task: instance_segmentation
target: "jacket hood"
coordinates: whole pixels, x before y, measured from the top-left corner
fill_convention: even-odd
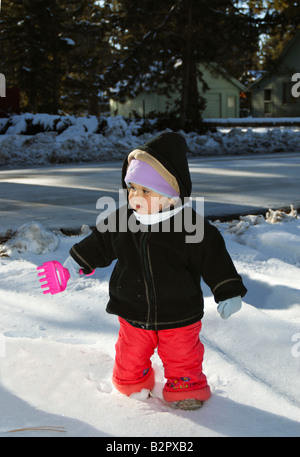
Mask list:
[[[129,153],[125,157],[122,169],[122,187],[127,188],[124,180],[129,163],[133,158],[147,162],[150,165],[158,171],[178,192],[182,201],[183,201],[184,197],[189,197],[191,194],[192,186],[188,163],[186,154],[188,150],[186,142],[183,136],[177,133],[167,132],[168,133],[163,133],[155,137],[143,145],[138,147]]]

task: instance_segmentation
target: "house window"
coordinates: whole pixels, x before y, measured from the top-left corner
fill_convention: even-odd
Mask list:
[[[298,99],[292,95],[292,88],[295,83],[290,81],[286,82],[283,82],[282,85],[282,103],[285,104],[295,103],[300,99]]]
[[[272,90],[270,89],[265,89],[264,92],[264,100],[267,101],[271,101],[272,95]]]
[[[264,92],[264,113],[267,114],[271,114],[272,112],[272,104],[271,106],[272,100],[272,90],[270,89],[265,89]]]
[[[227,107],[230,109],[234,109],[235,107],[235,97],[233,96],[228,96],[227,99]]]
[[[228,95],[227,98],[226,116],[227,117],[236,117],[236,97],[232,95]]]

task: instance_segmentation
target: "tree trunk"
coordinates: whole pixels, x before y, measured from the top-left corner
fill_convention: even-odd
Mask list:
[[[197,83],[197,72],[193,40],[193,0],[186,0],[185,4],[185,8],[187,12],[187,17],[186,30],[184,36],[185,42],[185,46],[183,58],[183,74],[182,87],[181,100],[180,123],[180,127],[183,129],[187,129],[198,125],[200,120],[200,116],[199,97]]]

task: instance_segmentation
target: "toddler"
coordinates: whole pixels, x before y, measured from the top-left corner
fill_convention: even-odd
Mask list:
[[[184,409],[197,409],[211,396],[206,377],[202,370],[204,348],[199,338],[203,313],[203,297],[200,283],[202,277],[213,293],[221,317],[226,318],[241,308],[241,298],[246,294],[246,289],[232,262],[219,231],[187,204],[182,204],[190,197],[192,186],[186,154],[187,146],[183,135],[169,132],[159,135],[126,156],[122,170],[122,187],[127,191],[128,205],[118,208],[112,218],[108,217],[105,224],[99,224],[90,235],[72,247],[64,266],[69,269],[72,278],[79,277],[79,268],[86,274],[98,267],[105,267],[117,260],[110,279],[107,312],[118,316],[120,324],[113,374],[113,382],[118,391],[128,396],[144,389],[153,390],[155,380],[150,358],[156,348],[163,365],[166,382],[163,389],[164,400],[174,407]],[[201,226],[203,235],[199,240],[186,241],[192,225],[194,232]]]

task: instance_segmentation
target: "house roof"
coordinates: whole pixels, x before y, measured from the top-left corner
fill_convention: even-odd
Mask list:
[[[227,70],[226,70],[222,67],[216,63],[211,63],[207,66],[211,66],[215,71],[219,72],[222,76],[228,80],[234,85],[238,87],[241,91],[246,91],[246,87],[239,81],[231,75],[229,74]]]

